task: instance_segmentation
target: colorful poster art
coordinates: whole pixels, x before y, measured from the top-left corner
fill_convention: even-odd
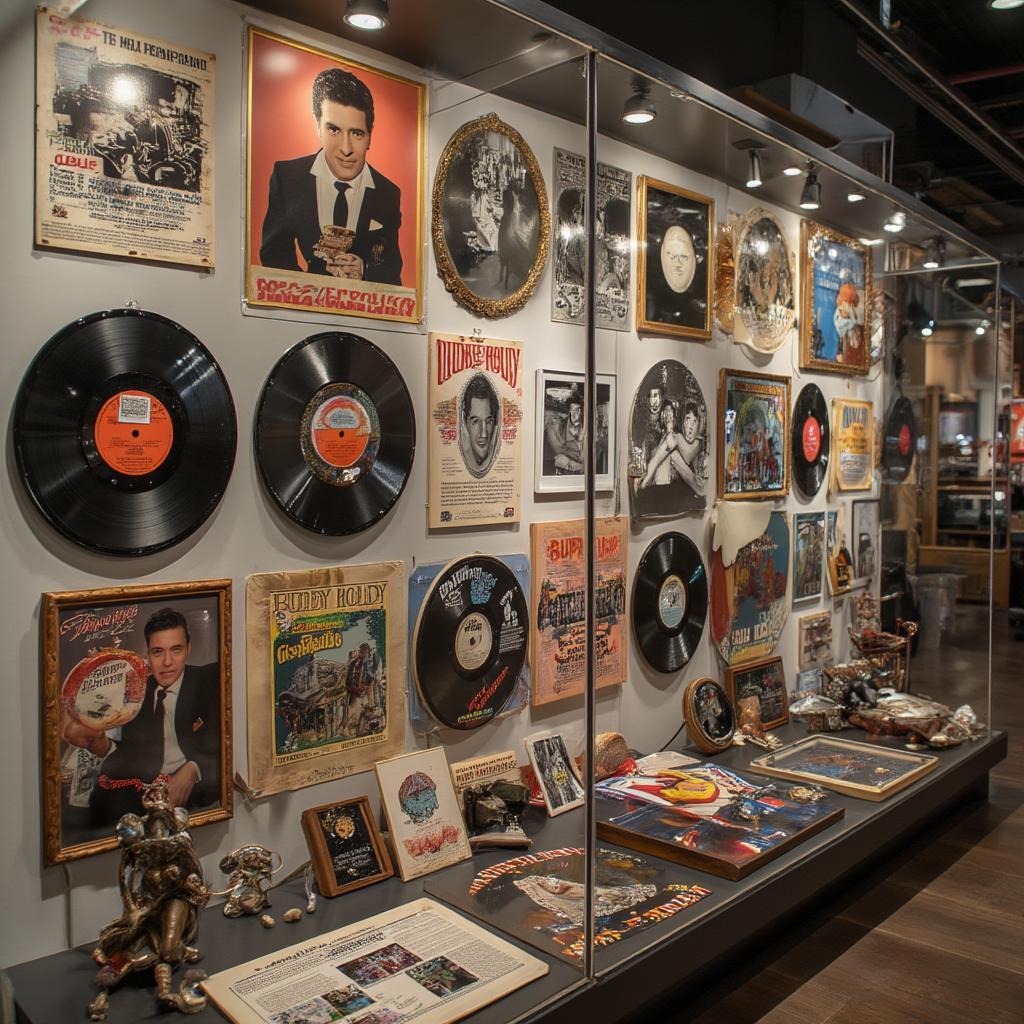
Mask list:
[[[1012,464],[1024,464],[1024,400],[1013,400],[1011,408],[1010,457]]]
[[[853,560],[847,544],[841,509],[826,511],[826,559],[828,570],[829,591],[832,596],[838,596],[851,590],[853,582]]]
[[[583,693],[585,686],[585,661],[587,646],[585,607],[587,594],[584,520],[531,524],[533,629],[531,634],[532,704],[540,705]],[[627,522],[623,516],[595,520],[596,571],[595,602],[595,683],[598,688],[625,683],[629,632],[626,587]]]
[[[521,428],[524,411],[522,346],[520,342],[434,333],[429,335],[429,416],[428,525],[430,529],[517,523],[521,513]]]
[[[837,398],[832,401],[833,428],[832,432],[834,457],[832,461],[835,483],[839,491],[871,490],[875,460],[875,434],[872,402]]]
[[[773,512],[763,533],[739,550],[732,564],[724,567],[721,548],[715,549],[712,556],[711,581],[711,639],[726,665],[735,665],[765,657],[770,654],[778,642],[788,614],[787,590],[788,586],[790,541],[787,515],[782,512]]]
[[[796,284],[792,252],[781,222],[770,211],[756,207],[740,219],[736,228],[734,340],[762,352],[774,352],[788,339],[796,314]]]
[[[721,498],[736,500],[781,497],[789,492],[788,426],[790,378],[722,368],[720,372],[719,395],[719,447],[718,492]]]
[[[796,603],[821,597],[823,590],[823,578],[825,543],[825,514],[821,512],[795,513],[793,517],[793,590],[792,601]]]
[[[214,265],[213,179],[214,55],[88,20],[69,20],[42,8],[36,14],[36,172],[34,238],[36,247],[210,268]]]
[[[404,744],[406,611],[404,567],[401,561],[249,576],[247,583],[248,753],[249,789],[260,796],[295,789],[370,769],[377,760],[401,750]]]
[[[277,307],[401,322],[422,320],[422,200],[425,178],[425,85],[250,27],[248,31],[248,101],[245,301],[251,307]]]

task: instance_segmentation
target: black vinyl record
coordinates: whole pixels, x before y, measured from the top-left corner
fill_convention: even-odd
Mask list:
[[[917,440],[917,425],[911,401],[901,394],[893,403],[885,422],[883,453],[883,465],[886,476],[892,481],[903,482],[911,472]]]
[[[499,559],[481,554],[453,560],[438,574],[422,604],[415,629],[413,665],[418,695],[435,719],[443,725],[460,730],[474,729],[487,723],[502,710],[514,692],[527,658],[529,619],[527,599],[512,570]]]
[[[200,341],[178,324],[150,311],[120,309],[94,313],[63,328],[43,346],[24,376],[16,400],[13,427],[16,462],[30,497],[47,520],[65,536],[91,550],[123,556],[140,556],[163,550],[183,540],[202,524],[220,501],[232,470],[236,446],[236,418],[230,390],[218,364]]]
[[[827,475],[830,453],[830,434],[828,408],[824,397],[817,385],[811,383],[803,387],[793,407],[791,441],[793,476],[798,487],[805,496],[812,497],[818,492]]]
[[[644,657],[656,670],[668,673],[682,669],[692,657],[702,635],[708,607],[708,587],[706,569],[696,545],[685,535],[670,531],[654,540],[640,559],[634,582],[632,615],[637,642]]]
[[[381,349],[362,337],[342,332],[325,332],[308,338],[288,350],[272,369],[260,397],[255,417],[254,444],[257,464],[265,486],[281,509],[298,524],[318,534],[341,535],[361,532],[382,518],[395,505],[407,482],[415,454],[415,418],[411,396],[397,367]]]

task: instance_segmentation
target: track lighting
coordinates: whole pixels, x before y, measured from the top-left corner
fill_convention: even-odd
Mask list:
[[[851,188],[847,194],[847,202],[854,203],[860,202],[866,199],[865,193],[856,188]]]
[[[387,25],[389,16],[389,0],[348,0],[346,12],[343,17],[345,23],[355,28],[370,31],[379,31]]]
[[[645,124],[653,121],[657,114],[656,108],[651,98],[649,85],[639,78],[635,78],[633,82],[634,91],[624,105],[622,116],[623,121],[630,124]]]
[[[798,176],[802,173],[801,167],[793,165],[783,168],[782,173],[785,176],[793,177]]]
[[[925,257],[922,264],[924,269],[938,269],[945,261],[945,240],[941,238],[936,237],[925,242]]]
[[[817,176],[814,163],[810,163],[808,167],[807,176],[801,194],[799,205],[801,209],[811,211],[816,210],[820,207],[821,193],[821,186]]]
[[[897,233],[903,230],[906,224],[906,214],[904,211],[894,208],[888,217],[884,225],[884,230],[890,233]]]
[[[749,161],[748,178],[745,184],[748,189],[759,188],[762,184],[762,174],[760,160],[757,150],[752,148],[749,152]]]

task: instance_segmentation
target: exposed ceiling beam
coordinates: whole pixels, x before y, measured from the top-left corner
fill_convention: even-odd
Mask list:
[[[949,83],[954,85],[974,82],[997,78],[1008,77],[1024,73],[1024,64],[1016,64],[979,70],[970,72],[966,72],[950,75],[948,79]]]

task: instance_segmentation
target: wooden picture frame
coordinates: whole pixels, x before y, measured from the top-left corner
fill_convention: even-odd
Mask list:
[[[125,812],[142,813],[141,787],[162,773],[189,789],[185,801],[190,829],[230,818],[233,814],[231,684],[231,579],[219,579],[45,593],[41,599],[44,864],[53,865],[117,848],[114,826]],[[184,762],[173,768],[155,754],[156,745],[163,753],[161,719],[167,699],[172,701],[178,746]]]
[[[724,500],[751,500],[781,498],[790,492],[790,377],[722,367],[719,374],[717,438],[717,496]]]
[[[683,715],[689,737],[701,753],[714,754],[726,749],[731,745],[736,726],[735,709],[724,689],[714,680],[708,677],[693,679],[686,687],[683,697]]]
[[[638,332],[710,340],[712,332],[712,286],[715,265],[713,233],[715,204],[714,199],[641,174],[637,183],[637,290],[636,323]],[[656,214],[649,208],[652,198],[658,203]]]
[[[727,670],[727,694],[732,707],[736,708],[740,700],[750,696],[758,696],[762,723],[765,729],[771,729],[789,722],[789,705],[783,663],[781,657],[770,657]]]
[[[793,517],[792,587],[793,591],[792,602],[796,604],[820,599],[824,591],[825,549],[825,513],[821,511],[811,512],[794,512]]]
[[[318,887],[324,896],[334,897],[394,876],[394,870],[386,845],[381,836],[367,796],[361,796],[308,809],[302,813],[301,820]]]

